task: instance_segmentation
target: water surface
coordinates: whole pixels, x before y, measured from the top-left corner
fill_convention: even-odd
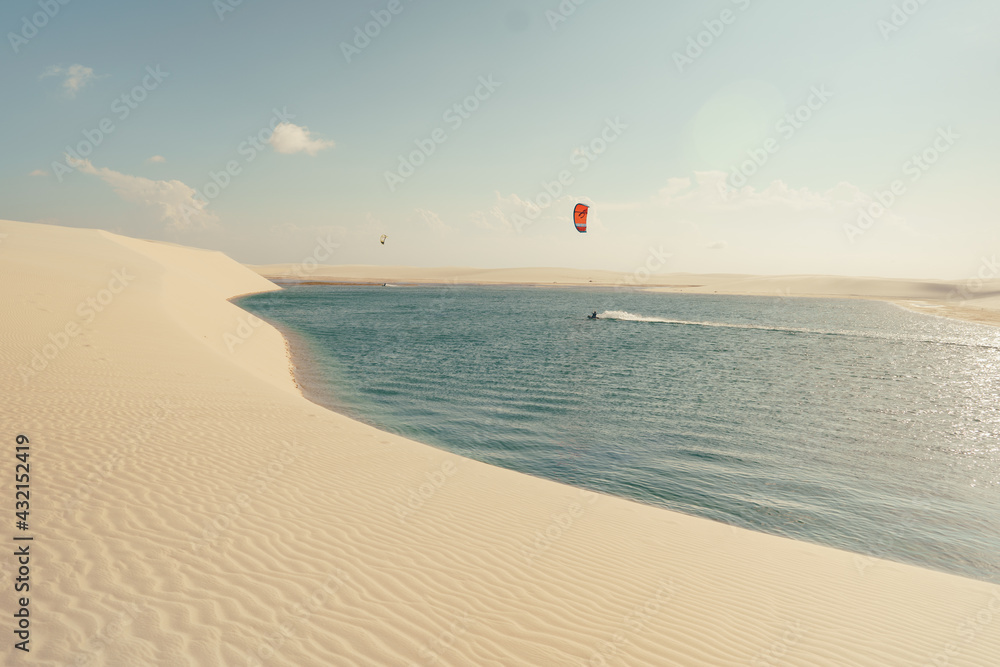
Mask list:
[[[239,305],[297,335],[300,378],[315,399],[352,417],[389,431],[488,463],[736,525],[1000,583],[1000,329],[913,313],[886,303],[872,301],[636,293],[594,289],[292,286],[283,291],[243,298]],[[584,319],[594,309],[602,314],[598,320]]]

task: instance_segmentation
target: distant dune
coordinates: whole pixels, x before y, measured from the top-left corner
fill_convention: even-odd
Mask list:
[[[0,486],[8,509],[7,539],[14,531],[14,443],[18,433],[30,438],[31,492],[31,568],[29,656],[14,649],[14,556],[0,558],[0,609],[5,634],[0,665],[448,665],[966,665],[994,666],[1000,653],[1000,586],[749,531],[567,486],[482,464],[366,426],[305,400],[290,375],[285,341],[279,332],[226,300],[277,287],[220,253],[130,239],[107,232],[3,221],[0,225],[0,423],[6,443]],[[399,282],[473,276],[522,280],[598,273],[546,271],[496,272],[367,269],[334,277]],[[785,284],[761,279],[761,291]]]
[[[737,274],[652,274],[642,270],[630,273],[559,268],[480,269],[463,267],[426,268],[394,266],[273,264],[247,266],[262,276],[276,279],[347,284],[420,283],[449,283],[490,285],[627,286],[661,292],[708,293],[786,297],[868,298],[889,301],[920,312],[996,325],[1000,325],[1000,278],[984,281],[974,278],[953,281],[807,275],[760,276]]]

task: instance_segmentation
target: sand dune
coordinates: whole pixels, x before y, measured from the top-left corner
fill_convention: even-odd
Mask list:
[[[316,406],[300,396],[289,373],[285,343],[278,332],[225,300],[239,294],[274,289],[272,283],[217,253],[129,239],[97,231],[0,221],[0,376],[5,408],[0,414],[8,455],[0,488],[12,508],[13,440],[19,432],[31,437],[31,654],[13,649],[13,557],[3,557],[1,615],[7,619],[0,663],[44,665],[880,665],[995,665],[1000,652],[1000,586],[739,529],[494,468],[376,430]]]
[[[521,269],[482,269],[466,267],[445,267],[431,268],[398,266],[344,265],[273,264],[269,265],[248,265],[252,270],[269,278],[280,278],[308,281],[382,284],[386,282],[401,283],[520,284],[585,285],[589,283],[611,285],[625,279],[626,274],[600,270],[588,271],[573,269],[545,267]]]

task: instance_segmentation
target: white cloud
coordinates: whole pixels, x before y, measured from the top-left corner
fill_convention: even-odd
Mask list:
[[[715,223],[738,222],[759,226],[763,225],[814,222],[839,226],[854,222],[860,212],[873,204],[873,199],[853,184],[841,182],[823,191],[813,190],[807,187],[795,188],[780,180],[775,180],[762,189],[746,186],[737,190],[726,183],[727,173],[719,171],[695,172],[694,177],[670,178],[650,201],[651,210],[667,210],[677,219],[695,220],[701,223]],[[880,221],[896,228],[905,228],[902,218],[893,211],[887,211]]]
[[[719,171],[695,172],[694,180],[689,177],[668,179],[667,185],[659,190],[655,199],[656,203],[671,208],[689,208],[720,211],[754,208],[778,208],[797,211],[816,210],[831,210],[861,205],[869,200],[856,186],[843,182],[823,192],[812,191],[808,188],[792,188],[779,179],[760,190],[748,185],[737,190],[726,183],[727,173]]]
[[[35,176],[37,177],[48,176],[48,172],[46,170],[40,169],[36,169],[29,173],[29,176]]]
[[[347,232],[346,228],[342,226],[325,224],[319,225],[301,225],[288,221],[269,226],[267,230],[270,234],[278,236],[311,236],[333,234],[343,235]]]
[[[563,224],[569,217],[569,212],[578,200],[592,205],[591,220],[595,228],[603,228],[598,213],[613,212],[617,220],[661,217],[667,211],[671,224],[682,225],[695,222],[702,224],[736,221],[754,224],[822,218],[852,220],[857,210],[870,204],[872,200],[851,183],[842,182],[824,191],[815,191],[808,188],[793,188],[781,180],[774,181],[761,190],[749,186],[736,190],[726,184],[727,173],[720,171],[694,172],[693,177],[668,178],[664,187],[645,200],[594,203],[587,199],[568,194],[543,207],[516,194],[502,196],[498,191],[490,209],[475,211],[471,217],[475,227],[493,230],[518,230],[517,221],[527,221],[521,227]]]
[[[279,124],[274,130],[268,143],[279,153],[290,154],[302,152],[315,156],[320,150],[334,147],[333,140],[323,140],[312,137],[308,128],[285,122]]]
[[[166,158],[161,155],[155,155],[147,159],[147,162],[152,163],[162,163],[166,161]]]
[[[294,234],[302,231],[302,228],[291,222],[284,222],[274,225],[269,228],[269,232],[273,234],[284,235]]]
[[[445,223],[443,221],[438,214],[432,211],[423,209],[416,209],[417,214],[419,215],[432,231],[441,232],[451,231],[451,228]]]
[[[529,227],[535,227],[545,224],[557,224],[561,220],[570,225],[572,207],[581,199],[568,195],[562,197],[545,206],[540,206],[534,201],[523,199],[517,194],[503,196],[496,191],[493,205],[486,211],[475,211],[471,216],[475,226],[483,229],[513,231],[519,232]],[[541,198],[543,204],[549,200]],[[590,202],[586,197],[583,201]]]
[[[63,76],[62,86],[66,95],[71,98],[73,97],[88,84],[99,77],[95,74],[92,68],[78,64],[74,64],[68,67],[51,66],[44,71],[40,78],[52,76]]]
[[[168,227],[179,230],[212,228],[218,221],[218,216],[205,210],[208,202],[197,198],[195,190],[181,181],[173,180],[167,181],[150,179],[125,174],[106,168],[95,167],[89,160],[76,160],[67,155],[67,162],[83,173],[97,176],[113,187],[115,191],[123,200],[158,208],[161,221],[167,221]]]
[[[724,249],[728,244],[724,241],[719,241],[708,244],[707,248],[715,250]]]

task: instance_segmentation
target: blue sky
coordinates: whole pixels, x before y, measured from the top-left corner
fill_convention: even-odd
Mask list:
[[[1000,156],[1000,4],[984,0],[803,2],[790,0],[648,1],[376,1],[349,3],[182,0],[175,2],[14,0],[0,8],[4,126],[0,168],[0,218],[90,227],[221,250],[246,263],[298,262],[312,255],[320,242],[338,244],[331,263],[485,266],[559,266],[632,270],[659,248],[671,255],[666,271],[837,274],[969,278],[1000,248],[996,159]],[[389,177],[420,144],[435,148],[402,181]],[[569,214],[577,200],[593,206],[587,235],[574,232]],[[86,163],[65,155],[82,144]],[[373,38],[353,41],[367,27]]]

